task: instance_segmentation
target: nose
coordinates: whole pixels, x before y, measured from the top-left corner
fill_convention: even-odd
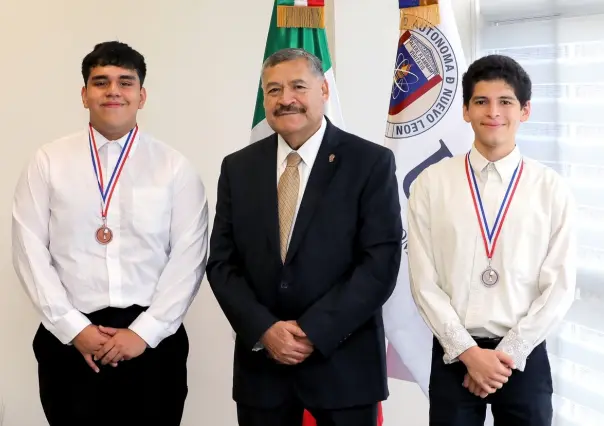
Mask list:
[[[290,89],[286,87],[282,92],[281,96],[279,100],[279,103],[285,106],[288,106],[296,102],[295,95],[294,97],[294,92]]]
[[[487,113],[490,118],[495,118],[500,116],[500,112],[498,103],[494,102],[496,103],[491,103],[489,104]]]
[[[121,93],[120,90],[119,82],[110,82],[106,87],[106,95],[109,97],[113,97],[120,96]]]

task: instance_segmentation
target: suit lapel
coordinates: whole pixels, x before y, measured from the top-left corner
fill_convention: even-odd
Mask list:
[[[338,131],[328,120],[325,133],[306,186],[294,227],[285,262],[288,263],[294,256],[301,242],[316,209],[337,168],[339,158],[336,151],[339,140],[338,137]]]
[[[270,249],[280,264],[280,250],[278,216],[277,185],[277,137],[275,133],[265,144],[263,152],[258,160],[256,169],[258,178],[258,182],[257,186],[258,190],[258,201],[261,207],[261,216],[269,242]]]

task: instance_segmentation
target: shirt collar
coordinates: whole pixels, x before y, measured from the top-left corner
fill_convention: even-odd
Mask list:
[[[495,168],[503,180],[510,180],[519,163],[521,156],[518,146],[516,145],[513,151],[498,161],[492,162]],[[491,162],[486,159],[476,148],[473,144],[470,154],[470,162],[475,173],[480,174]]]
[[[314,134],[296,151],[300,156],[305,164],[309,166],[313,165],[317,155],[326,130],[326,119],[323,117],[321,126],[318,131]],[[279,165],[283,164],[287,157],[293,150],[286,142],[281,135],[278,135],[278,143],[277,160]]]
[[[109,143],[116,143],[122,148],[123,148],[128,138],[130,132],[126,133],[123,137],[117,140],[111,141],[106,138],[101,134],[93,127],[93,132],[97,149],[98,151],[105,145]],[[131,143],[135,144],[139,138],[137,134],[136,139]],[[140,135],[140,127],[138,133]],[[134,149],[134,146],[131,148]]]

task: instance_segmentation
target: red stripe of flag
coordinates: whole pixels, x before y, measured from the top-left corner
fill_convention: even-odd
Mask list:
[[[303,419],[302,426],[317,426],[316,421],[313,417],[309,412],[305,410],[304,413]],[[383,416],[381,403],[378,403],[378,413],[377,417],[376,426],[383,426]]]
[[[324,6],[325,1],[323,0],[308,0],[308,6],[316,7],[317,6]]]
[[[435,75],[422,86],[405,98],[403,101],[389,109],[389,115],[396,115],[409,106],[418,99],[443,81],[442,77],[439,75]]]

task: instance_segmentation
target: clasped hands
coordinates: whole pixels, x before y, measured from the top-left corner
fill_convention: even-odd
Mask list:
[[[300,363],[310,356],[314,349],[313,345],[304,332],[299,326],[296,321],[291,320],[289,321],[280,321],[272,325],[262,336],[261,341],[270,356],[279,363],[287,365],[295,365]]]
[[[497,350],[484,349],[474,346],[463,353],[459,358],[465,365],[468,371],[464,377],[463,386],[469,390],[474,395],[484,398],[502,388],[505,383],[507,383],[515,367],[513,359],[505,353]]]
[[[141,355],[147,347],[146,342],[137,334],[129,329],[119,329],[93,325],[89,325],[76,336],[72,343],[83,356],[87,364],[97,373],[101,370],[94,362],[100,360],[102,365],[110,364],[116,368],[119,361],[132,359]]]

